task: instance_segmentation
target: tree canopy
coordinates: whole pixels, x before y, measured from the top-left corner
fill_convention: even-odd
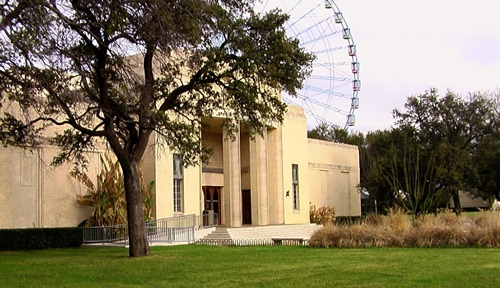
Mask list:
[[[17,1],[6,0],[0,7],[0,86],[2,113],[0,120],[0,140],[6,145],[35,146],[47,141],[61,148],[61,153],[53,160],[56,164],[69,160],[76,162],[85,161],[85,151],[94,149],[98,141],[104,139],[115,154],[123,171],[127,203],[131,256],[149,255],[142,210],[138,166],[152,133],[156,132],[161,140],[173,150],[183,155],[185,165],[197,164],[205,153],[200,140],[201,117],[222,114],[226,119],[225,128],[229,136],[234,135],[239,121],[244,121],[250,133],[260,133],[271,123],[282,122],[286,107],[277,95],[282,89],[294,95],[310,71],[310,66],[314,56],[301,48],[298,41],[286,36],[284,24],[289,18],[276,9],[265,14],[254,13],[252,1],[228,0],[109,0],[101,1],[69,0],[53,1],[45,0]],[[50,136],[49,131],[58,131]]]
[[[394,115],[396,119],[396,124],[403,129],[411,129],[415,134],[415,141],[436,155],[437,161],[442,164],[436,174],[439,175],[439,184],[452,196],[458,213],[462,210],[458,191],[474,191],[480,184],[478,169],[474,162],[473,155],[474,147],[497,129],[499,120],[495,112],[495,106],[492,96],[486,93],[470,93],[466,99],[450,91],[440,98],[435,88],[420,95],[409,97],[405,106],[405,111],[395,110]]]

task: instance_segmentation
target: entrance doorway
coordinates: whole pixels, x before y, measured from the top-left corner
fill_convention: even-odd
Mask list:
[[[204,197],[204,210],[207,211],[213,210],[213,213],[217,213],[218,223],[220,226],[221,222],[221,187],[204,186],[203,188],[202,186]]]
[[[251,200],[251,190],[242,190],[242,224],[252,224],[252,219]]]

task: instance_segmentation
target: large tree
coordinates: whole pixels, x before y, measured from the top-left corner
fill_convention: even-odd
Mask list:
[[[368,192],[368,197],[366,205],[368,210],[373,212],[377,211],[384,212],[398,204],[397,196],[391,184],[387,179],[391,176],[391,168],[393,150],[402,150],[401,133],[399,129],[392,129],[390,130],[379,130],[370,132],[366,135],[364,144],[362,146],[360,158],[362,167],[361,171],[360,184],[361,189]]]
[[[55,164],[68,160],[81,163],[85,157],[85,152],[94,148],[97,141],[104,139],[117,157],[123,172],[125,185],[131,256],[142,256],[150,254],[144,221],[138,165],[146,149],[150,137],[155,131],[162,142],[184,156],[185,165],[198,164],[204,150],[200,142],[201,117],[223,113],[226,118],[225,128],[229,136],[236,132],[238,121],[244,121],[250,133],[261,133],[269,123],[282,122],[286,107],[277,96],[277,91],[285,90],[293,95],[309,72],[313,56],[300,48],[298,40],[287,37],[283,26],[288,17],[277,10],[262,15],[254,13],[252,1],[230,0],[111,0],[99,1],[77,0],[8,0],[0,4],[0,89],[2,110],[0,139],[4,144],[32,147],[47,141],[60,147],[62,152],[54,160]],[[49,137],[48,131],[60,131]]]
[[[410,212],[414,220],[416,215],[422,213],[437,212],[437,208],[442,199],[443,187],[440,182],[439,174],[443,169],[443,159],[436,156],[435,152],[427,146],[421,144],[416,137],[413,129],[407,130],[403,130],[395,128],[390,133],[394,135],[388,155],[388,161],[378,167],[382,170],[383,175],[391,186],[393,194],[398,200],[398,204],[403,206]]]
[[[416,136],[415,140],[426,149],[433,152],[436,157],[436,161],[442,164],[436,174],[439,178],[440,184],[453,198],[455,208],[459,214],[462,210],[458,191],[472,191],[478,187],[480,178],[473,157],[474,145],[483,138],[493,133],[497,126],[498,122],[491,96],[486,93],[470,93],[466,99],[450,91],[440,98],[436,90],[432,89],[423,94],[409,97],[405,105],[405,111],[395,110],[396,125],[402,129],[413,130]]]
[[[477,167],[480,180],[480,184],[476,192],[477,195],[494,202],[495,199],[500,200],[500,125],[496,125],[491,133],[482,137],[478,141],[474,143],[473,159]],[[497,90],[497,93],[493,94],[491,98],[492,100],[492,106],[493,112],[497,121],[500,119],[500,95]]]

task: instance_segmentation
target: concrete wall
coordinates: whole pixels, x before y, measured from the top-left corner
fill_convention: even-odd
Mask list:
[[[212,154],[210,158],[209,163],[205,166],[206,170],[202,174],[201,186],[213,186],[220,187],[224,186],[223,163],[223,148],[222,150],[223,142],[222,133],[203,131],[202,136],[203,145],[208,148],[212,150]]]
[[[359,175],[359,153],[358,146],[335,143],[324,141],[308,139],[308,160],[310,196],[311,205],[315,205],[318,208],[322,206],[335,207],[337,216],[357,216],[361,215],[361,206],[360,195],[357,188],[360,180]]]
[[[0,228],[60,227],[74,227],[92,215],[93,208],[81,205],[77,201],[77,196],[86,194],[86,189],[77,181],[69,175],[72,167],[65,165],[58,167],[48,166],[58,151],[53,147],[45,147],[29,151],[14,147],[5,148],[1,147],[0,152],[1,161],[0,166],[0,181],[1,185],[0,200],[2,206],[0,210]],[[99,155],[89,153],[89,167],[88,176],[95,175],[99,167]]]
[[[165,147],[161,145],[154,145],[154,158],[148,156],[149,162],[154,160],[155,202],[155,217],[158,219],[172,217],[178,215],[201,214],[202,195],[201,188],[201,167],[199,166],[184,168],[183,183],[183,213],[174,213],[173,206],[173,153]],[[148,164],[150,167],[152,164]]]
[[[223,162],[222,139],[222,133],[211,132],[207,131],[203,131],[202,136],[203,145],[208,148],[212,149],[212,153],[209,164],[205,167],[223,169]]]
[[[0,205],[0,228],[15,228],[14,217],[14,211],[17,207],[14,204],[14,195],[12,187],[13,187],[15,181],[13,179],[14,169],[12,168],[13,156],[14,152],[12,148],[6,148],[2,146],[0,148]]]
[[[284,224],[292,224],[309,223],[309,195],[308,162],[308,147],[306,119],[303,110],[299,107],[289,105],[282,128],[283,187],[284,199],[283,205],[284,211]],[[299,209],[293,209],[292,169],[292,164],[297,164],[299,171]]]

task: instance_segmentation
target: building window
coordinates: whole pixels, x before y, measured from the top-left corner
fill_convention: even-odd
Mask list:
[[[293,208],[294,210],[298,210],[300,209],[299,204],[299,189],[298,164],[292,164],[292,180],[293,200]]]
[[[174,212],[183,212],[183,167],[182,156],[179,154],[173,154],[173,188]]]

